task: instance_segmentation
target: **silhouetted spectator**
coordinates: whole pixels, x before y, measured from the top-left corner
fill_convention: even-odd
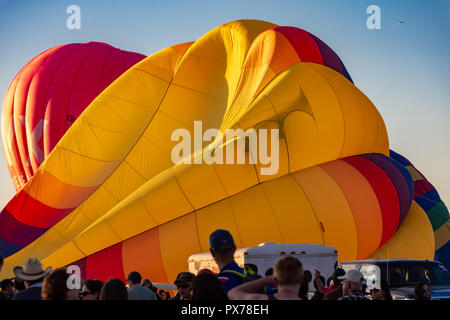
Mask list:
[[[303,280],[299,290],[299,297],[303,299],[304,300],[308,300],[309,284],[310,283],[312,279],[312,275],[310,271],[309,270],[305,270]]]
[[[215,273],[209,269],[205,268],[200,270],[199,270],[197,274],[198,275],[202,274],[203,273],[208,273],[216,275],[215,274]]]
[[[192,296],[192,283],[195,277],[196,276],[192,273],[188,272],[182,272],[177,275],[176,281],[175,279],[174,283],[177,287],[179,295],[175,296],[172,300],[191,300]]]
[[[204,272],[203,274],[197,275],[194,279],[192,283],[192,300],[227,300],[227,296],[224,289],[216,275],[209,273]]]
[[[110,278],[104,285],[100,293],[100,300],[128,300],[128,293],[125,284],[119,279]]]
[[[41,296],[42,288],[44,277],[48,275],[51,271],[51,267],[47,267],[44,271],[40,262],[37,258],[29,258],[25,263],[23,267],[17,265],[13,270],[16,277],[21,279],[24,281],[26,289],[23,291],[15,295],[11,300],[41,300]]]
[[[301,262],[296,257],[288,256],[281,259],[275,264],[274,271],[274,275],[266,277],[253,281],[245,283],[230,290],[228,294],[228,297],[233,300],[302,300],[298,295],[299,289],[303,280],[303,270]],[[264,294],[256,293],[267,285],[274,285],[277,289],[277,293]]]
[[[1,294],[3,294],[5,299],[6,300],[10,300],[14,294],[14,286],[13,282],[9,279],[3,279],[1,283]]]
[[[42,289],[42,300],[66,300],[68,291],[67,285],[67,281],[69,276],[64,269],[55,269],[44,279]]]
[[[129,274],[129,275],[127,279],[128,285],[129,283],[130,288],[128,291],[128,300],[157,300],[157,296],[156,295],[153,291],[148,288],[144,287],[140,285],[141,283],[142,278],[139,272],[135,271],[134,271]]]
[[[238,266],[234,259],[234,255],[236,248],[232,235],[226,230],[219,229],[210,234],[209,241],[210,251],[220,270],[218,277],[226,293],[232,288],[243,283],[245,277],[244,270]]]
[[[431,298],[431,291],[428,282],[424,281],[421,281],[417,283],[415,289],[415,300],[430,300]]]
[[[264,292],[268,294],[270,293],[274,293],[276,292],[276,288],[272,285],[267,285],[265,288]],[[273,268],[271,267],[266,270],[265,275],[266,277],[274,275],[273,274]]]
[[[245,264],[244,267],[244,272],[245,276],[243,280],[243,282],[247,282],[256,280],[262,278],[262,276],[258,274],[258,269],[256,265],[254,264]],[[264,291],[260,292],[263,293],[264,293]]]
[[[147,287],[145,288],[151,289],[153,287],[152,282],[148,279],[147,278],[143,280],[141,284],[142,287]]]
[[[79,295],[81,300],[99,300],[100,298],[100,293],[102,288],[104,284],[102,281],[98,280],[88,279],[83,285],[81,291]]]
[[[374,283],[370,291],[371,296],[372,300],[393,300],[390,291],[389,286],[386,280],[382,279],[379,287]]]
[[[19,278],[15,277],[14,280],[14,293],[15,295],[25,290],[25,284],[23,280]]]

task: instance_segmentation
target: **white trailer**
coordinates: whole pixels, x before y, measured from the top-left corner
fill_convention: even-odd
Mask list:
[[[337,250],[332,247],[322,245],[302,244],[286,244],[264,243],[254,247],[237,249],[235,253],[235,259],[238,265],[242,267],[246,264],[255,264],[258,268],[258,273],[263,276],[268,268],[273,268],[276,262],[283,257],[290,255],[297,257],[303,265],[303,270],[309,270],[314,276],[314,269],[319,270],[322,276],[326,279],[333,273],[334,268],[337,264]],[[220,271],[210,252],[191,255],[188,260],[189,271],[195,274],[200,270],[205,268],[211,270],[216,273]]]

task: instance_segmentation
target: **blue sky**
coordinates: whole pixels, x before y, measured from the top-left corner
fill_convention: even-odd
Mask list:
[[[411,0],[369,1],[357,0],[273,1],[257,0],[223,1],[131,1],[96,0],[50,1],[0,0],[0,95],[2,99],[14,76],[24,64],[41,52],[56,45],[75,42],[101,41],[126,50],[139,52],[148,55],[173,44],[195,40],[218,25],[237,19],[260,19],[283,25],[300,27],[316,35],[336,51],[343,61],[357,86],[369,97],[379,110],[387,126],[391,148],[409,158],[435,186],[445,202],[450,205],[450,25],[450,1],[445,0],[415,1]],[[3,152],[0,152],[0,206],[3,207],[15,192],[7,170]],[[81,30],[69,30],[66,26],[66,7],[76,3],[81,9]],[[381,7],[381,30],[369,30],[366,26],[366,8],[372,4]],[[406,23],[399,25],[398,18]]]

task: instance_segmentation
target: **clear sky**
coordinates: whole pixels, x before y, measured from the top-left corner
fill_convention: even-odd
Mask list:
[[[337,52],[346,66],[356,85],[369,97],[379,110],[387,126],[391,148],[407,157],[435,186],[446,204],[450,205],[450,0],[427,0],[420,1],[408,0],[367,1],[363,0],[316,0],[312,1],[292,0],[265,0],[191,1],[83,0],[58,0],[50,1],[0,0],[0,95],[2,99],[15,74],[31,59],[42,51],[57,45],[76,42],[98,41],[108,43],[119,48],[149,55],[170,45],[195,40],[218,25],[237,19],[260,19],[283,25],[300,27],[316,35]],[[15,193],[6,165],[3,152],[0,152],[0,207],[4,206]],[[76,3],[81,9],[81,30],[69,30],[66,26],[66,7]],[[369,5],[378,5],[381,10],[381,30],[369,30],[366,26],[367,15],[366,10]]]

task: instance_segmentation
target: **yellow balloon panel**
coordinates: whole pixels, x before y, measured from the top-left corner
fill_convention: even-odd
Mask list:
[[[318,219],[323,227],[323,235],[326,245],[334,247],[338,250],[340,260],[354,260],[357,256],[357,234],[356,227],[350,207],[343,193],[336,183],[324,170],[319,167],[312,167],[292,174],[303,189],[309,200],[313,208]],[[322,200],[327,198],[327,202]]]
[[[263,242],[275,242],[282,243],[283,241],[276,218],[265,193],[262,187],[258,185],[242,192],[230,198],[233,213],[241,239],[243,247],[257,245]]]
[[[294,178],[290,174],[261,185],[275,214],[277,222],[283,238],[284,242],[289,243],[293,243],[324,244],[321,229],[319,223],[312,207],[307,197]]]
[[[187,199],[176,179],[175,174],[171,168],[156,176],[140,189],[134,198],[127,199],[128,204],[141,198],[144,205],[150,214],[159,225],[193,211],[194,209]]]
[[[390,240],[368,257],[370,259],[374,259],[378,258],[383,259],[389,259],[396,258],[433,260],[435,251],[434,244],[434,237],[432,227],[425,213],[414,200],[405,219],[402,224]]]
[[[191,205],[196,209],[198,209],[217,201],[221,200],[227,196],[225,192],[222,184],[213,166],[209,165],[192,165],[178,164],[173,169],[175,173],[176,179],[186,197]]]
[[[151,229],[157,226],[156,222],[154,220],[149,214],[143,204],[139,201],[133,201],[130,205],[123,208],[114,208],[113,211],[124,210],[119,214],[111,214],[110,212],[106,214],[107,220],[101,223],[108,223],[119,237],[122,239],[127,239],[133,236],[141,233]]]
[[[224,229],[229,231],[232,235],[236,245],[239,248],[243,247],[239,231],[238,231],[232,209],[230,199],[225,199],[225,200],[214,203],[195,212],[196,217],[199,241],[200,242],[201,252],[205,252],[209,251],[209,235],[217,229]]]
[[[127,163],[127,161],[122,161],[121,163],[103,185],[106,190],[117,199],[123,199],[129,195],[147,181],[141,176],[138,172]]]
[[[284,121],[284,130],[286,138],[288,151],[289,151],[289,158],[290,172],[294,172],[300,169],[309,167],[314,165],[317,163],[318,155],[318,135],[316,123],[312,116],[302,111],[294,111],[287,115]]]
[[[201,252],[198,237],[195,215],[192,213],[165,224],[159,227],[159,239],[162,261],[168,280],[175,279],[179,272],[188,271],[188,257],[193,253]]]

